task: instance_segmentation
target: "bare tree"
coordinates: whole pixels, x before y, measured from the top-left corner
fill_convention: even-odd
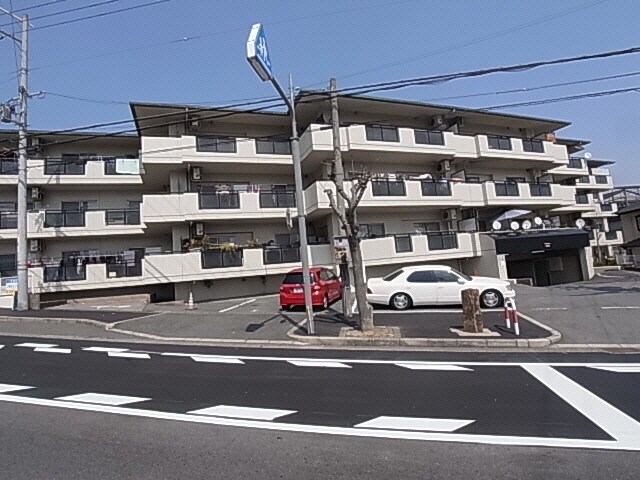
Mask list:
[[[336,179],[336,168],[335,161],[332,161],[329,177],[335,188],[335,192],[331,189],[326,189],[325,193],[328,197],[330,206],[338,218],[347,239],[353,265],[354,279],[354,284],[356,292],[356,298],[360,319],[360,327],[362,331],[373,331],[374,327],[372,307],[368,304],[366,297],[366,286],[362,256],[360,245],[359,229],[360,227],[357,218],[357,208],[367,188],[372,176],[371,172],[364,171],[351,180],[351,192],[346,192],[344,188]],[[337,195],[344,200],[344,214],[338,209]]]

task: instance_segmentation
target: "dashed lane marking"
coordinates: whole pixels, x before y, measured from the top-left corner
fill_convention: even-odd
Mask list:
[[[420,362],[396,362],[395,365],[405,368],[413,370],[422,370],[445,371],[473,371],[473,369],[456,365],[440,364],[428,364]]]
[[[72,349],[68,348],[48,347],[39,347],[34,349],[34,352],[43,353],[51,353],[66,354],[70,354]]]
[[[126,348],[103,347],[83,347],[82,349],[83,351],[94,352],[108,353],[109,352],[125,352],[131,350]]]
[[[240,419],[270,421],[280,417],[296,413],[296,410],[288,410],[248,407],[221,405],[195,410],[188,412],[190,414],[225,417]]]
[[[56,347],[59,345],[57,344],[37,343],[22,343],[18,344],[15,344],[14,347],[37,348],[51,348]]]
[[[208,363],[230,364],[234,364],[243,365],[246,363],[236,358],[232,358],[220,356],[202,355],[192,355],[191,357],[195,362]]]
[[[150,398],[118,395],[97,393],[89,392],[90,393],[85,393],[66,396],[56,398],[55,400],[87,403],[91,404],[110,405],[116,406],[150,400]]]
[[[35,388],[36,387],[19,385],[8,384],[4,384],[0,383],[0,393],[6,393],[10,392],[26,390]]]
[[[333,368],[348,368],[346,369],[353,368],[345,363],[337,362],[317,360],[308,359],[310,360],[303,359],[299,360],[288,360],[287,363],[300,367],[310,367]]]
[[[109,351],[111,352],[107,352],[109,357],[124,358],[146,359],[150,359],[151,358],[149,354],[145,353],[125,352],[119,352]]]
[[[239,307],[256,301],[256,297],[251,299],[247,300],[238,304],[219,310],[218,313],[224,313],[235,309]]]
[[[631,310],[640,309],[640,306],[602,306],[601,309],[606,310],[615,310],[619,309],[624,310],[626,309]]]
[[[640,373],[640,365],[632,365],[630,366],[593,366],[589,368],[591,368],[606,371],[617,373]]]
[[[541,307],[539,308],[531,308],[532,311],[565,311],[569,309],[566,307]]]
[[[400,430],[419,431],[446,432],[453,432],[476,421],[474,420],[449,419],[437,418],[403,417],[390,416],[381,416],[374,419],[355,425],[355,428],[374,428]]]

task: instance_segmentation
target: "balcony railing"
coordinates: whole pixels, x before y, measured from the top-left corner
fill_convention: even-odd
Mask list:
[[[49,283],[53,282],[72,281],[81,281],[86,279],[86,265],[72,265],[70,266],[44,266],[44,282]]]
[[[296,206],[295,192],[291,191],[259,191],[259,202],[261,208],[292,208]]]
[[[582,169],[583,167],[583,160],[580,158],[570,157],[572,158],[569,158],[568,168]]]
[[[609,180],[608,176],[604,175],[595,175],[595,183],[598,184],[608,184]]]
[[[106,265],[107,277],[114,277],[118,278],[123,277],[135,277],[143,275],[142,266],[142,262],[125,263],[107,263]]]
[[[575,198],[576,204],[584,205],[585,204],[589,204],[589,198],[587,194],[576,194]]]
[[[421,183],[422,196],[450,196],[452,195],[450,183],[445,181],[446,182],[436,181],[427,181],[423,180]]]
[[[85,226],[85,211],[46,211],[45,216],[45,227],[81,227]]]
[[[206,250],[201,252],[201,264],[203,269],[222,268],[235,267],[243,265],[243,252],[242,248],[237,250],[230,251],[216,250]]]
[[[0,229],[17,229],[17,212],[0,212]]]
[[[140,216],[140,211],[137,209],[122,209],[114,210],[110,209],[105,211],[105,219],[106,225],[138,225],[141,223]]]
[[[502,196],[515,197],[519,196],[519,187],[517,183],[509,182],[494,182],[496,196]]]
[[[544,145],[542,140],[536,139],[522,139],[523,152],[528,152],[543,153],[545,152]]]
[[[509,137],[501,136],[496,136],[488,135],[487,138],[488,146],[490,149],[505,150],[512,150],[511,140]]]
[[[400,180],[371,180],[372,192],[373,196],[406,196],[406,189],[404,181]]]
[[[458,240],[456,232],[427,232],[428,242],[428,246],[430,250],[435,250],[458,249]]]
[[[551,188],[550,184],[546,183],[541,183],[535,184],[531,183],[533,184],[529,184],[530,194],[533,197],[549,197],[552,195]]]
[[[209,193],[199,192],[199,209],[239,209],[240,207],[239,192],[217,193]]]
[[[284,246],[283,247],[267,248],[263,249],[263,259],[265,264],[269,264],[292,263],[300,261],[300,251],[298,247]]]
[[[600,204],[600,210],[603,212],[612,212],[613,210],[613,204],[609,203],[604,203]]]
[[[13,175],[18,175],[18,158],[0,158],[0,174]]]
[[[411,234],[394,234],[395,251],[398,253],[409,252],[413,252],[413,247],[411,238]]]
[[[45,175],[84,175],[86,167],[86,160],[82,159],[67,160],[51,159],[45,159]]]
[[[607,231],[609,232],[605,232],[605,239],[608,240],[617,240],[618,238],[618,231]]]

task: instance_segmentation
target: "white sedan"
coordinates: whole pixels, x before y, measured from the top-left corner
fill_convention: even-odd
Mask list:
[[[480,290],[480,300],[483,307],[488,308],[496,308],[502,306],[505,299],[516,297],[510,283],[503,280],[487,277],[470,277],[448,266],[432,265],[406,267],[395,271],[382,278],[370,278],[367,283],[367,299],[369,303],[389,305],[393,308],[399,310],[404,310],[413,306],[426,305],[446,305],[461,304],[461,290],[473,288]]]

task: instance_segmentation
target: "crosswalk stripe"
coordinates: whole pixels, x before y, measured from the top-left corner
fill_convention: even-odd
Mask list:
[[[413,370],[421,370],[444,371],[474,371],[470,368],[447,364],[432,364],[417,362],[398,362],[394,365]]]
[[[48,347],[39,347],[34,349],[34,352],[45,353],[51,353],[70,354],[72,349],[68,348]]]
[[[209,363],[232,364],[236,364],[243,365],[246,363],[236,358],[233,358],[221,356],[196,355],[195,355],[190,357],[197,362]]]
[[[5,393],[24,390],[31,389],[35,388],[36,387],[19,385],[8,384],[4,384],[0,383],[0,393]]]
[[[113,405],[115,406],[150,400],[150,398],[130,396],[96,393],[85,393],[66,396],[56,398],[56,400],[76,402],[105,405]]]
[[[351,366],[344,363],[328,361],[308,360],[288,360],[287,363],[297,366],[302,367],[312,367],[335,368],[352,368]]]
[[[59,345],[57,344],[37,343],[23,343],[14,345],[15,347],[36,348],[51,348],[56,347]]]
[[[108,352],[108,357],[125,358],[148,359],[150,359],[151,358],[149,354],[144,353],[126,352],[119,352],[112,351]]]
[[[83,351],[94,352],[106,353],[111,352],[125,352],[130,350],[126,348],[104,347],[83,347],[82,349]]]
[[[357,428],[372,428],[415,431],[448,432],[453,432],[476,421],[474,420],[451,419],[435,418],[405,417],[385,416],[381,416],[354,426]]]
[[[269,421],[289,414],[298,413],[294,410],[287,410],[238,406],[218,405],[219,406],[210,407],[187,412],[191,414],[210,416],[225,417],[240,419],[263,420]]]

